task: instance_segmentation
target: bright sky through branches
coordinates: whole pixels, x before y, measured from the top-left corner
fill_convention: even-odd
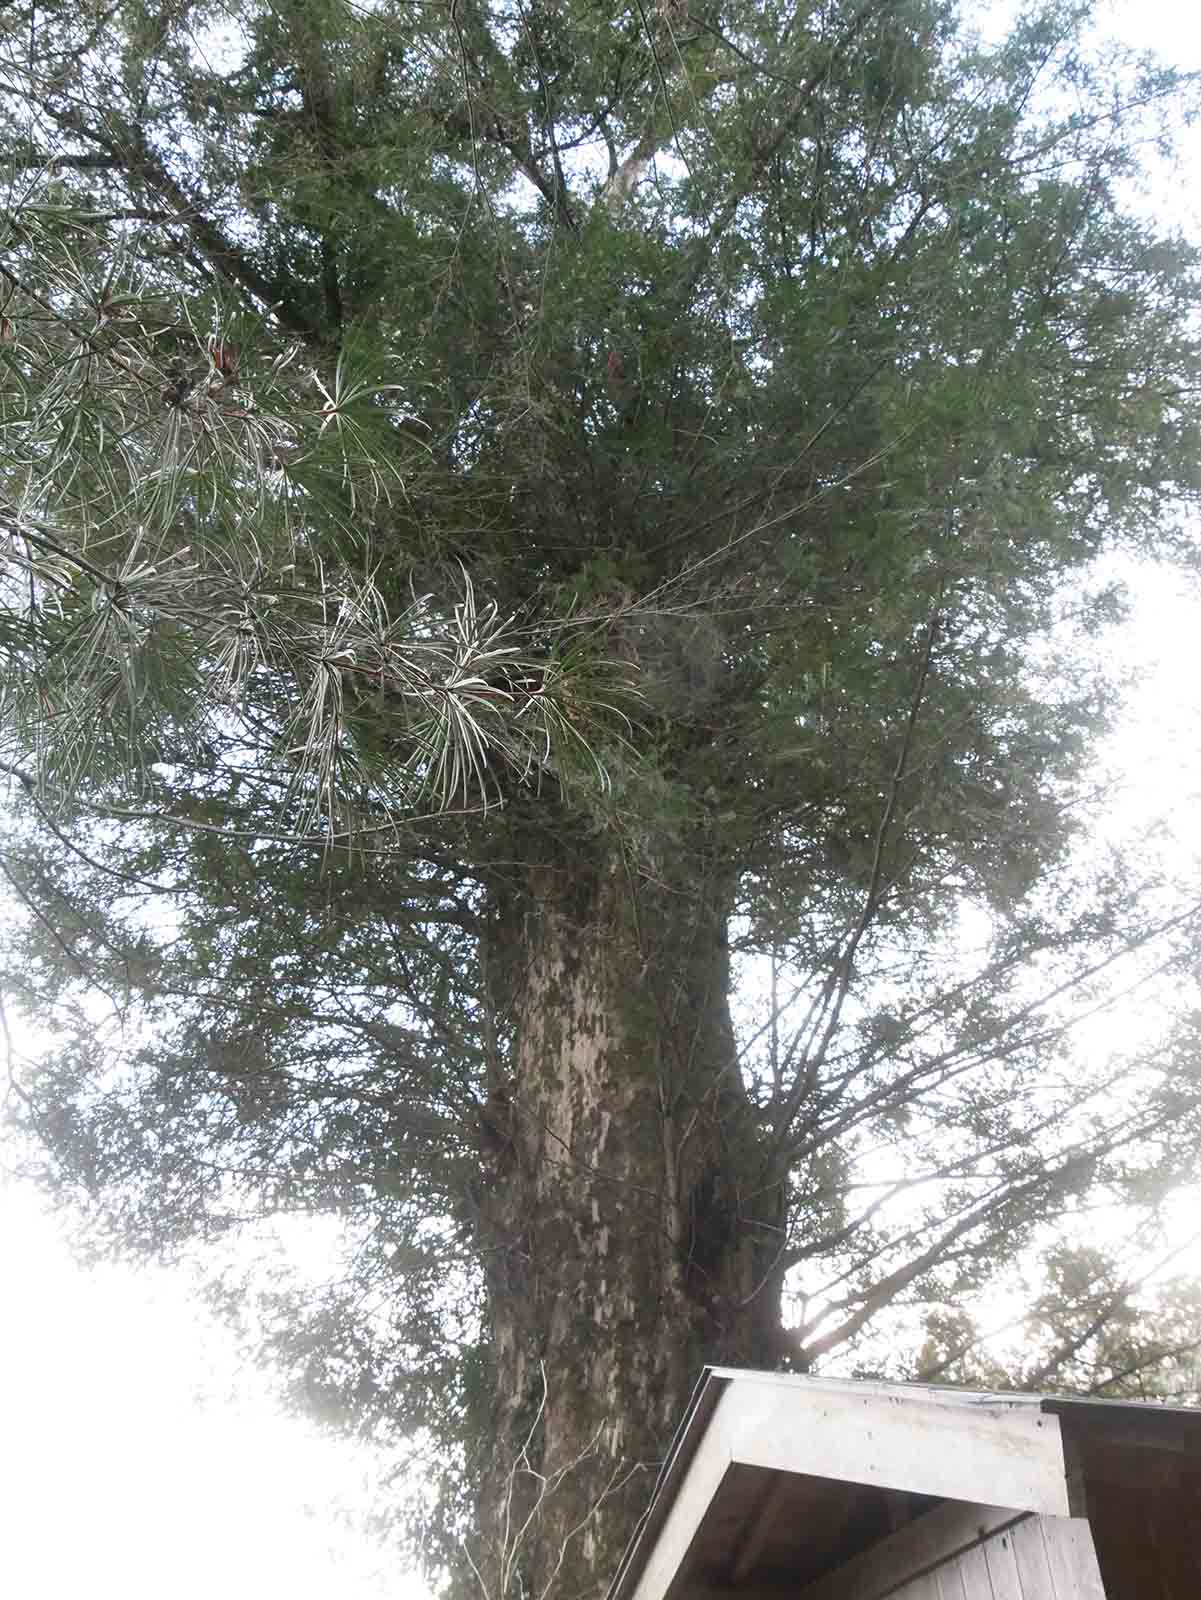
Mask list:
[[[189,1303],[178,1278],[114,1268],[87,1273],[73,1265],[52,1224],[39,1214],[28,1196],[0,1192],[0,1280],[4,1287],[0,1364],[8,1379],[0,1454],[0,1593],[24,1600],[159,1600],[168,1591],[175,1600],[265,1600],[411,1600],[420,1590],[338,1512],[363,1502],[363,1462],[274,1410],[265,1378],[238,1369],[229,1339]],[[1148,669],[1111,757],[1128,777],[1128,814],[1163,812],[1186,840],[1190,816],[1201,824],[1201,675],[1197,670],[1201,600],[1188,595],[1181,579],[1149,578],[1123,640],[1131,661]],[[1201,23],[1194,0],[1112,0],[1098,8],[1103,28],[1182,67],[1201,70]],[[1194,138],[1196,169],[1183,168],[1153,196],[1162,213],[1191,233],[1201,232],[1201,139]],[[1017,8],[999,4],[985,9],[997,25]]]
[[[86,1273],[75,1266],[51,1222],[37,1212],[29,1196],[0,1190],[0,1280],[4,1285],[4,1314],[0,1322],[0,1364],[8,1377],[0,1455],[0,1593],[24,1600],[159,1600],[167,1592],[177,1600],[248,1600],[283,1594],[290,1600],[413,1600],[421,1591],[394,1568],[394,1560],[341,1515],[365,1502],[364,1465],[352,1452],[277,1414],[262,1376],[239,1368],[229,1336],[189,1300],[177,1275],[110,1267]]]

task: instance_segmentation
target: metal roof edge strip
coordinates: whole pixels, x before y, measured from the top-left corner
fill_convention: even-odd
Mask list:
[[[740,1382],[793,1387],[810,1391],[840,1393],[861,1397],[874,1394],[885,1398],[902,1394],[910,1399],[921,1398],[933,1403],[964,1409],[999,1406],[1033,1410],[1046,1409],[1044,1395],[1030,1392],[997,1390],[969,1390],[950,1385],[869,1379],[825,1377],[799,1373],[774,1372],[769,1370],[714,1367],[708,1370],[715,1376]],[[1137,1402],[1092,1402],[1096,1404],[1141,1404]]]
[[[1038,1396],[1045,1413],[1091,1417],[1097,1420],[1118,1420],[1124,1416],[1148,1419],[1163,1417],[1175,1423],[1183,1422],[1201,1431],[1201,1407],[1166,1403],[1153,1399],[1143,1400],[1105,1399],[1088,1396]]]

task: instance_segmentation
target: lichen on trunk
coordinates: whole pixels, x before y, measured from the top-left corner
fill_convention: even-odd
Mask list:
[[[621,861],[578,861],[534,869],[503,910],[494,965],[501,967],[513,1043],[504,1079],[494,1084],[482,1141],[480,1229],[490,1314],[495,1387],[493,1444],[481,1494],[479,1570],[490,1597],[600,1594],[612,1575],[700,1369],[707,1360],[773,1366],[779,1353],[779,1279],[784,1193],[740,1077],[729,1005],[728,880],[653,881],[633,875]]]

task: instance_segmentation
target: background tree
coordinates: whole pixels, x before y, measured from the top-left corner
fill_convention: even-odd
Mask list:
[[[1020,1343],[998,1357],[996,1334],[991,1340],[963,1311],[933,1312],[927,1317],[927,1339],[919,1354],[914,1375],[925,1380],[1004,1390],[1053,1390],[1113,1399],[1160,1400],[1195,1405],[1199,1403],[1198,1354],[1201,1350],[1201,1291],[1195,1279],[1146,1272],[1138,1278],[1122,1273],[1105,1250],[1058,1244],[1045,1253],[1043,1286],[1019,1328]]]
[[[29,823],[10,837],[3,871],[29,915],[10,945],[5,988],[55,1032],[37,1062],[13,1064],[13,1103],[58,1193],[89,1206],[99,1238],[156,1255],[297,1214],[341,1220],[346,1268],[320,1287],[254,1270],[254,1335],[310,1407],[362,1431],[430,1446],[444,1479],[432,1556],[465,1547],[487,1591],[595,1593],[612,1573],[702,1361],[802,1368],[859,1345],[897,1309],[964,1304],[1031,1239],[1098,1195],[1150,1209],[1195,1172],[1201,1094],[1187,1017],[1173,1046],[1079,1063],[1071,1022],[1154,975],[1190,984],[1198,901],[1149,871],[1078,847],[1092,812],[1087,754],[1113,700],[1093,639],[1119,602],[1095,576],[1102,552],[1192,553],[1176,518],[1198,490],[1196,254],[1122,210],[1138,142],[1163,135],[1188,86],[1148,63],[1089,56],[1081,7],[1049,6],[984,50],[940,0],[674,6],[289,4],[137,4],[6,11],[3,567],[4,763]]]

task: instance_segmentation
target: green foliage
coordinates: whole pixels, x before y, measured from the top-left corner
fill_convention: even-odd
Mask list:
[[[477,1470],[488,1426],[478,1227],[482,1116],[514,1050],[504,995],[517,905],[547,862],[723,904],[740,981],[741,1062],[757,1130],[788,1185],[787,1266],[798,1362],[851,1353],[897,1308],[943,1306],[922,1361],[956,1373],[970,1302],[1002,1263],[1101,1190],[1155,1211],[1148,1172],[1194,1175],[1201,1096],[1189,1041],[1080,1067],[1067,1032],[1113,972],[1131,987],[1158,971],[1192,994],[1195,915],[1141,864],[1083,855],[1090,753],[1115,691],[1091,644],[1116,604],[1092,563],[1112,551],[1195,557],[1181,517],[1199,495],[1198,252],[1124,209],[1137,147],[1190,109],[1194,87],[1147,61],[1096,59],[1080,7],[1047,5],[985,50],[942,0],[634,5],[536,4],[130,4],[95,12],[55,3],[3,13],[0,383],[0,760],[19,801],[3,870],[27,917],[5,953],[5,989],[56,1036],[16,1077],[15,1110],[59,1191],[87,1199],[102,1237],[158,1253],[298,1212],[338,1219],[349,1254],[340,1281],[270,1285],[254,1334],[300,1397],[367,1434],[434,1441],[454,1491]],[[1064,1347],[1098,1303],[1114,1313],[1055,1373],[1113,1384],[1168,1358],[1104,1263],[1062,1260],[1035,1314],[1041,1343]]]
[[[1095,1247],[1060,1244],[1045,1252],[1043,1286],[1022,1320],[1020,1345],[1006,1328],[988,1338],[963,1311],[930,1311],[924,1320],[927,1337],[912,1372],[915,1377],[985,1389],[1067,1392],[1111,1399],[1168,1401],[1179,1404],[1201,1404],[1201,1288],[1196,1279],[1146,1271],[1137,1280],[1124,1273],[1106,1252]]]

